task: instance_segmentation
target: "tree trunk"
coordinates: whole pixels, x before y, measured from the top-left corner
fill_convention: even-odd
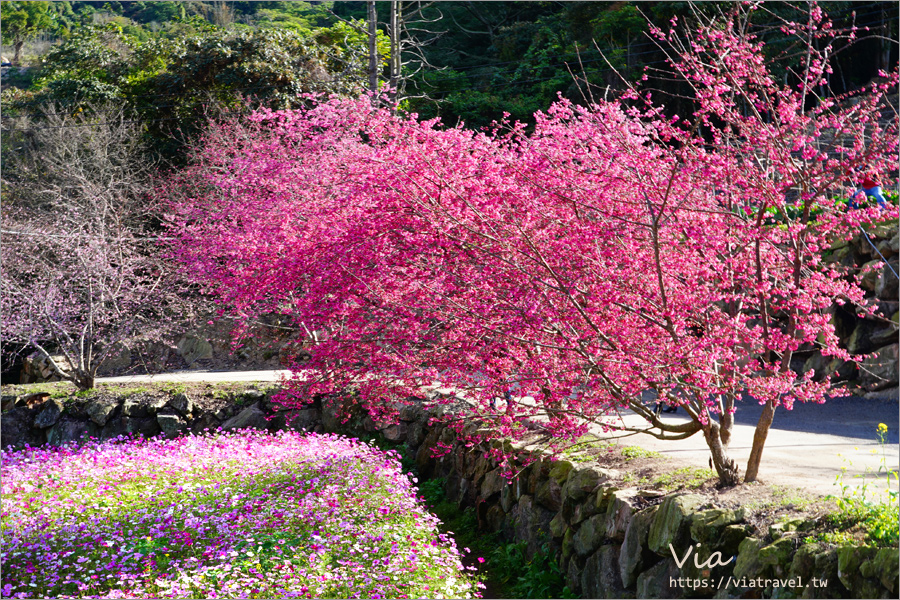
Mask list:
[[[881,13],[881,50],[879,58],[879,68],[887,72],[891,71],[890,58],[894,38],[890,37],[894,34],[893,30],[893,21],[887,19],[886,9],[882,8]]]
[[[375,0],[368,0],[368,45],[369,63],[368,67],[369,83],[369,89],[374,95],[378,90],[378,68],[379,64],[378,60],[377,43],[377,16]]]
[[[402,2],[399,0],[392,0],[391,4],[390,27],[390,49],[391,53],[390,60],[390,86],[395,100],[397,99],[399,92],[400,73],[402,64],[401,59],[401,20]]]
[[[22,48],[24,44],[24,40],[14,42],[14,55],[12,60],[12,64],[17,67],[20,66],[20,57]]]
[[[763,449],[767,436],[769,430],[774,419],[775,409],[774,403],[770,400],[765,405],[756,427],[750,456],[748,461],[746,474],[744,480],[746,482],[755,482],[757,477]]]
[[[724,486],[734,486],[740,484],[739,469],[733,460],[728,458],[725,447],[720,438],[720,425],[710,418],[708,425],[703,427],[704,436],[711,452],[713,465],[719,478],[720,483]]]
[[[631,72],[632,64],[632,38],[630,34],[627,34],[626,39],[626,59],[625,64],[626,74]]]
[[[724,404],[724,409],[720,417],[720,431],[719,436],[724,448],[727,448],[730,442],[733,430],[734,422],[734,417],[732,411],[734,407],[735,398],[733,394],[729,393],[726,396]]]
[[[94,388],[95,384],[95,377],[93,373],[80,369],[76,369],[75,373],[73,373],[73,382],[79,391],[89,390]]]

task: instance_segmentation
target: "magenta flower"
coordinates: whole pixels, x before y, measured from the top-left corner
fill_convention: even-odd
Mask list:
[[[437,533],[437,520],[415,500],[415,489],[396,459],[356,440],[334,436],[244,431],[161,440],[131,439],[102,444],[93,440],[81,447],[27,449],[2,453],[2,485],[4,544],[2,559],[2,597],[99,597],[122,598],[167,597],[361,597],[382,596],[477,597],[477,586],[465,573],[455,546]],[[377,519],[369,517],[381,507],[391,508]],[[436,590],[431,580],[451,582]]]

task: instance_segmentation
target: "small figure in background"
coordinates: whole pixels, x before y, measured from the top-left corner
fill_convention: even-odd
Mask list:
[[[877,179],[876,175],[872,172],[867,172],[863,178],[863,181],[853,195],[850,202],[850,208],[860,208],[859,199],[861,193],[866,197],[874,197],[882,209],[887,209],[887,202],[882,193],[881,186]]]
[[[655,413],[657,416],[661,413],[676,413],[678,406],[674,406],[663,403],[657,402],[655,409]]]

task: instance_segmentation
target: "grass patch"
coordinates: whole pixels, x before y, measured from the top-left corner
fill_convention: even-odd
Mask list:
[[[212,397],[219,400],[231,400],[236,406],[243,406],[249,404],[251,401],[242,395],[235,398],[231,391],[219,389],[215,389],[212,393]]]
[[[660,458],[662,455],[658,452],[642,448],[638,446],[629,446],[622,449],[622,454],[625,459],[629,461],[634,459],[643,458]]]
[[[640,476],[632,472],[626,472],[622,478],[623,483],[630,484],[639,485],[637,486],[648,484],[650,482],[649,478]]]
[[[668,491],[672,491],[680,489],[698,489],[712,479],[717,479],[717,475],[715,471],[707,468],[691,467],[683,467],[655,478],[652,482],[653,486]]]
[[[160,390],[171,395],[175,395],[181,393],[187,393],[187,387],[184,383],[170,382],[165,382],[158,385]]]
[[[564,448],[559,451],[560,458],[575,463],[583,463],[595,461],[598,455],[610,450],[616,445],[614,443],[600,438],[593,434],[589,433],[581,437],[569,446]]]
[[[103,390],[105,393],[112,394],[123,400],[136,395],[149,393],[152,391],[149,387],[141,386],[136,387],[123,387],[107,388]]]
[[[751,512],[778,509],[789,509],[799,511],[803,511],[817,502],[817,499],[811,497],[801,489],[789,486],[775,485],[768,486],[771,498],[765,501],[753,501],[745,503],[744,507]]]
[[[813,499],[806,495],[800,489],[787,486],[772,485],[770,489],[775,500],[773,504],[777,506],[799,510],[805,510],[813,503]]]

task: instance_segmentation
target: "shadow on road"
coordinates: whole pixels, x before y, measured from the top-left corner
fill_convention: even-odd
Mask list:
[[[889,426],[885,442],[896,445],[900,439],[900,405],[897,401],[873,400],[853,396],[832,399],[823,404],[803,403],[796,403],[790,411],[783,408],[777,408],[772,428],[781,430],[828,434],[844,437],[872,441],[877,441],[876,429],[880,422]],[[755,426],[761,413],[762,406],[748,398],[739,403],[735,416],[735,422],[742,425]]]

